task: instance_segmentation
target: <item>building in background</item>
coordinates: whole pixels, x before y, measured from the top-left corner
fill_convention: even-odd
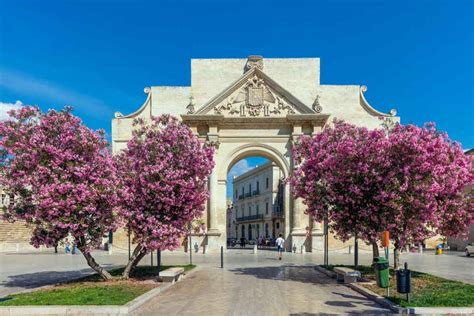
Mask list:
[[[226,224],[227,238],[231,238],[233,237],[232,232],[232,226],[235,221],[233,209],[233,204],[232,199],[227,199],[226,219]]]
[[[474,224],[471,224],[467,235],[465,238],[448,238],[448,244],[452,250],[455,250],[464,251],[467,245],[468,244],[470,244],[474,243]],[[464,190],[465,195],[467,196],[471,196],[474,192],[474,183],[469,184]],[[470,149],[465,152],[466,155],[471,157],[471,162],[474,168],[474,161],[472,158],[474,155],[474,149]]]
[[[275,238],[280,233],[284,234],[285,221],[284,204],[284,196],[283,173],[277,165],[272,162],[268,162],[249,171],[233,179],[233,200],[230,223],[231,237],[239,239],[243,237],[248,240],[255,240],[260,237]]]
[[[24,251],[28,250],[29,251],[35,248],[29,243],[31,238],[31,229],[26,225],[24,221],[16,221],[12,223],[2,220],[3,213],[3,209],[13,203],[14,203],[14,197],[6,192],[0,186],[0,252],[13,252]]]

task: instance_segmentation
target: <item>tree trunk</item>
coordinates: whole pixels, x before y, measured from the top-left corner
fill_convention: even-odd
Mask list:
[[[146,254],[145,248],[141,245],[137,245],[134,250],[126,266],[122,275],[123,279],[128,279],[135,268],[139,262]]]
[[[113,279],[113,276],[106,270],[99,265],[88,251],[83,247],[78,247],[85,258],[89,266],[95,271],[105,280],[109,280]]]
[[[373,258],[379,257],[380,256],[379,251],[379,249],[376,241],[373,241],[372,243],[371,241],[373,253]]]
[[[398,269],[399,265],[399,248],[396,246],[394,249],[394,270]]]

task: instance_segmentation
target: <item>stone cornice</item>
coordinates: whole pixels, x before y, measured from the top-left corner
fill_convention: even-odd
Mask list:
[[[217,114],[191,114],[189,115],[181,115],[184,122],[193,124],[206,123],[214,125],[243,124],[251,124],[280,125],[286,125],[289,123],[310,123],[314,125],[323,126],[326,124],[330,116],[329,114],[289,114],[285,117],[227,117]]]
[[[215,124],[220,122],[223,121],[224,117],[223,115],[209,114],[182,114],[181,117],[185,123],[193,123],[195,122],[198,123],[204,123]]]
[[[318,125],[324,126],[327,122],[330,116],[329,114],[290,114],[286,116],[286,118],[289,122],[296,123],[315,123]]]

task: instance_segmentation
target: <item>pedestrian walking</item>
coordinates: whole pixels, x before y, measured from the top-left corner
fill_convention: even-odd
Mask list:
[[[70,243],[68,239],[66,239],[65,244],[65,254],[66,254],[70,253],[71,249],[70,251]]]
[[[282,254],[284,250],[284,246],[285,240],[283,239],[282,234],[279,234],[279,236],[276,240],[275,242],[277,247],[278,255],[278,260],[282,260]]]

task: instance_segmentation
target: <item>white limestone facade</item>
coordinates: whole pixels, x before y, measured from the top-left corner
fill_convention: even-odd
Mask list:
[[[209,179],[210,196],[203,219],[207,226],[205,251],[217,251],[226,244],[228,224],[226,220],[227,207],[226,202],[227,173],[237,161],[250,156],[261,156],[269,159],[281,170],[282,178],[287,178],[294,168],[291,146],[294,141],[304,135],[310,136],[319,132],[335,118],[370,128],[381,126],[380,117],[398,121],[395,111],[388,113],[381,112],[370,106],[364,95],[367,87],[359,85],[328,85],[320,83],[320,58],[263,58],[259,55],[240,59],[191,59],[191,85],[183,87],[157,86],[145,88],[146,100],[135,112],[125,115],[117,112],[112,122],[112,147],[115,154],[125,147],[131,137],[132,123],[135,118],[147,119],[162,114],[171,114],[182,119],[203,142],[213,143],[216,147],[215,167]],[[284,232],[288,247],[302,252],[321,249],[322,226],[313,222],[304,212],[305,208],[301,201],[291,197],[289,184],[284,185]]]
[[[284,193],[283,174],[279,167],[273,162],[268,162],[249,171],[233,179],[233,211],[234,215],[232,219],[231,232],[232,237],[237,239],[244,238],[249,241],[256,240],[260,237],[269,238],[276,238],[280,233],[284,234]]]

